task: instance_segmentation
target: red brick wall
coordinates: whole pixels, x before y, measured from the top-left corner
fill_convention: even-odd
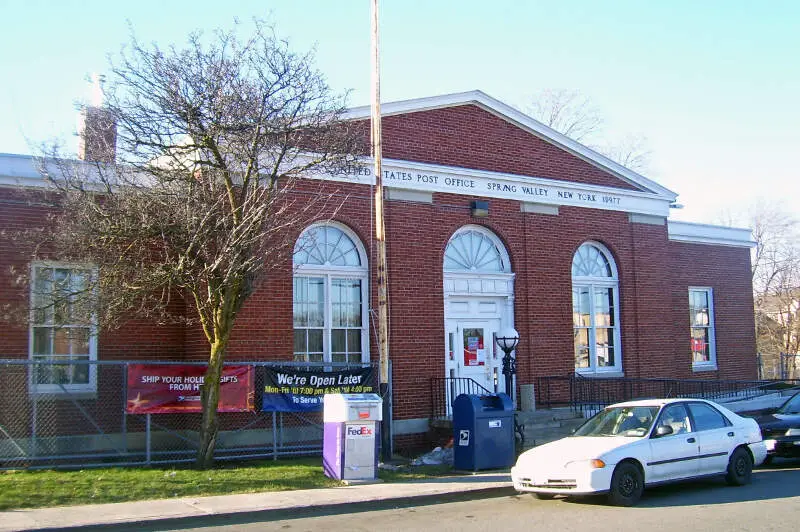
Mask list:
[[[755,379],[756,375],[751,292],[749,282],[749,252],[745,249],[668,242],[666,226],[629,223],[627,214],[562,206],[558,216],[521,213],[518,201],[490,200],[490,217],[478,220],[469,216],[470,197],[436,193],[433,204],[392,201],[385,203],[389,268],[390,322],[394,386],[394,411],[397,418],[427,417],[430,413],[430,376],[444,376],[444,310],[442,265],[444,250],[451,235],[465,224],[478,224],[493,230],[507,247],[515,274],[515,321],[522,340],[518,349],[518,383],[526,384],[543,375],[566,375],[574,370],[571,295],[571,263],[575,249],[588,240],[601,242],[612,252],[619,272],[623,367],[626,377],[717,378],[717,372],[692,373],[689,351],[688,286],[714,286],[720,379]],[[291,359],[291,271],[288,263],[283,273],[277,272],[259,289],[243,310],[232,340],[231,353],[261,353],[258,358],[285,360]],[[376,258],[370,246],[370,187],[355,185],[334,219],[351,227],[363,240],[373,265]],[[376,308],[375,269],[371,267],[372,308]],[[371,332],[371,350],[375,356],[375,334]]]
[[[23,320],[25,309],[29,303],[29,288],[27,284],[18,284],[12,271],[28,273],[33,249],[20,245],[20,234],[23,230],[39,227],[52,211],[47,205],[47,196],[33,192],[21,192],[6,188],[0,188],[0,304],[16,316],[6,321],[0,329],[0,358],[28,358],[28,326]],[[157,326],[149,322],[131,320],[120,327],[112,329],[100,335],[98,342],[98,351],[104,360],[177,359],[184,355],[183,337],[184,329],[180,325]]]
[[[674,323],[685,337],[689,332],[688,286],[709,287],[713,289],[714,316],[716,336],[717,372],[693,374],[694,378],[747,379],[757,379],[757,366],[753,309],[752,284],[749,249],[674,242],[669,242],[669,254],[672,276],[672,292],[673,306],[676,310]]]
[[[490,217],[476,221],[469,214],[470,197],[434,194],[434,204],[387,201],[391,340],[395,393],[395,413],[398,418],[426,417],[430,411],[428,376],[443,375],[443,319],[442,258],[447,241],[460,226],[477,222],[492,230],[506,243],[516,275],[515,321],[522,339],[518,352],[520,384],[533,382],[536,376],[570,373],[573,369],[570,265],[573,253],[581,243],[591,239],[605,244],[614,255],[620,278],[623,367],[627,376],[652,376],[750,379],[756,376],[754,337],[748,249],[668,242],[665,226],[630,224],[626,214],[561,206],[559,216],[520,213],[518,201],[490,200]],[[231,342],[231,359],[291,360],[291,304],[292,296],[291,267],[288,258],[284,268],[271,272],[240,313]],[[199,330],[131,323],[101,336],[99,351],[102,359],[204,358],[208,347]],[[693,374],[689,357],[688,286],[711,286],[714,290],[718,372]],[[371,265],[377,260],[371,246],[370,186],[343,186],[342,205],[333,218],[351,227],[367,246]],[[3,303],[26,300],[27,290],[12,285],[8,267],[27,268],[27,259],[19,254],[7,237],[0,241]],[[42,207],[10,202],[7,190],[0,223],[9,228],[34,225],[41,217]],[[12,326],[1,329],[4,356],[27,358],[27,327]],[[374,271],[371,267],[372,307],[376,300]],[[321,211],[321,218],[334,213]]]

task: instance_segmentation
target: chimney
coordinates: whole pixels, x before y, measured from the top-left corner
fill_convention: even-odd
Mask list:
[[[94,73],[92,77],[93,87],[91,103],[81,109],[78,122],[78,158],[85,161],[108,163],[114,162],[116,153],[116,123],[108,110],[103,107],[102,77]]]

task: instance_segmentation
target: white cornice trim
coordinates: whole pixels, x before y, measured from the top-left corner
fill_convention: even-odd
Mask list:
[[[390,159],[384,159],[382,165],[384,186],[401,189],[454,194],[485,198],[496,198],[561,206],[572,206],[660,216],[666,218],[669,214],[671,199],[657,194],[624,188],[618,188],[497,172]],[[320,174],[309,176],[315,178],[334,181],[374,185],[375,181],[372,171],[372,158],[362,158],[359,165],[352,166],[348,174],[338,175]],[[462,181],[468,181],[469,186],[459,186]]]
[[[708,244],[751,248],[755,246],[756,242],[752,240],[752,234],[750,229],[744,228],[737,228],[704,224],[673,221],[668,221],[668,240],[691,243]]]
[[[560,133],[518,110],[478,90],[381,104],[381,116],[388,116],[462,105],[474,104],[528,131],[538,137],[602,169],[635,186],[641,187],[654,193],[663,196],[671,201],[676,201],[678,194],[672,191]],[[344,114],[344,118],[353,120],[368,119],[370,115],[370,106],[362,106],[351,109]]]
[[[13,186],[30,186],[41,187],[45,185],[45,181],[40,173],[35,166],[34,157],[27,155],[0,153],[0,185]]]
[[[0,186],[4,186],[28,188],[42,188],[53,189],[53,183],[46,178],[42,171],[55,175],[68,171],[72,177],[82,179],[89,189],[100,183],[101,176],[108,175],[116,170],[114,166],[84,161],[77,159],[46,159],[29,155],[11,154],[0,153]]]

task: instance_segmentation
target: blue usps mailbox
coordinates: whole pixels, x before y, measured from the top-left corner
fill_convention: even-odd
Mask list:
[[[513,404],[509,396],[503,393],[492,395],[474,395],[460,394],[453,403],[454,455],[454,469],[472,471],[512,467],[515,460],[514,413]]]

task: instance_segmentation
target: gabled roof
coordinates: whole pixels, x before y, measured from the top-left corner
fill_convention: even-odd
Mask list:
[[[601,154],[556,131],[522,112],[478,90],[386,103],[381,103],[381,116],[388,116],[465,105],[475,105],[558,147],[631,184],[673,201],[677,198],[678,194],[639,174],[621,165]],[[371,112],[370,105],[350,109],[344,115],[344,119],[360,120],[370,118]]]

